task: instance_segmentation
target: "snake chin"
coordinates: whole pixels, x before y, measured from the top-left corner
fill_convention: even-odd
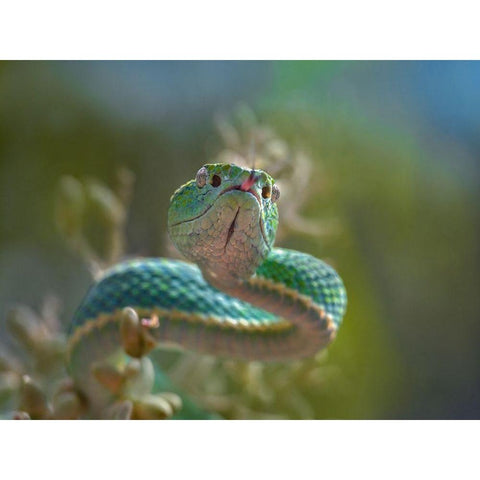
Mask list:
[[[231,240],[237,228],[238,231],[238,218],[241,209],[245,210],[245,208],[251,213],[255,211],[251,218],[258,218],[258,226],[261,236],[265,248],[270,249],[270,248],[264,225],[262,212],[263,208],[261,200],[257,192],[251,188],[247,190],[244,190],[241,185],[231,187],[227,188],[221,192],[215,202],[210,206],[212,206],[222,198],[226,194],[232,192],[235,196],[240,195],[244,200],[243,204],[239,200],[237,210],[228,230],[225,246],[226,249]],[[251,197],[254,197],[257,208],[253,208],[251,201],[250,202]],[[249,205],[246,208],[245,205]]]
[[[227,233],[227,237],[225,245],[225,249],[226,249],[235,231],[235,228],[237,219],[240,209],[239,207],[232,222]]]
[[[269,215],[264,210],[264,205],[255,189],[243,184],[237,184],[228,187],[219,193],[204,210],[194,217],[169,225],[170,236],[178,250],[190,260],[199,266],[206,281],[217,288],[228,285],[233,286],[245,281],[251,277],[270,252],[273,242],[273,235],[268,242],[267,228],[264,224],[264,217]]]

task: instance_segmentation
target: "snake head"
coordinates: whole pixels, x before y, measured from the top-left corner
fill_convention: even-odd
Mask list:
[[[233,286],[249,278],[268,255],[273,245],[278,223],[278,212],[276,201],[279,195],[279,191],[272,177],[262,170],[252,170],[229,164],[206,164],[198,171],[195,179],[188,182],[175,191],[171,198],[168,216],[168,231],[173,242],[181,253],[199,266],[206,280],[215,286]]]

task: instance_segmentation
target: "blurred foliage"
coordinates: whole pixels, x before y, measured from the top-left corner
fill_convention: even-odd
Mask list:
[[[282,194],[279,205],[282,225],[277,244],[311,253],[332,263],[344,279],[349,297],[349,308],[336,342],[317,358],[283,365],[223,361],[190,353],[156,352],[155,357],[171,378],[156,378],[163,390],[188,393],[183,412],[199,418],[204,414],[190,400],[227,418],[478,418],[480,411],[479,360],[476,345],[479,312],[478,167],[470,158],[478,158],[477,143],[464,133],[457,137],[443,135],[436,116],[436,125],[421,109],[425,90],[441,80],[442,67],[452,76],[446,92],[434,90],[439,98],[453,97],[442,105],[455,106],[456,85],[463,86],[462,77],[476,72],[450,64],[428,66],[426,62],[292,62],[224,63],[106,63],[4,62],[0,64],[0,189],[2,197],[0,219],[0,350],[2,354],[0,393],[4,413],[14,408],[11,392],[22,398],[37,395],[34,384],[46,392],[47,404],[37,417],[52,415],[54,391],[63,374],[57,355],[47,373],[42,369],[41,348],[22,342],[29,355],[21,355],[22,321],[13,326],[16,344],[6,334],[5,323],[12,304],[30,305],[37,312],[34,330],[47,322],[42,306],[52,293],[56,298],[58,327],[39,340],[60,344],[72,314],[91,282],[91,274],[126,255],[172,255],[166,236],[166,214],[170,194],[206,161],[249,159],[254,138],[258,163],[280,179]],[[142,121],[122,117],[100,100],[113,94],[116,103],[129,105],[120,84],[140,82],[139,73],[172,79],[166,88],[133,93],[135,100],[169,104],[168,115]],[[220,72],[225,91],[214,98],[202,97],[203,84],[195,83],[197,76],[218,86]],[[239,97],[246,99],[254,108],[234,107]],[[64,243],[55,227],[55,221],[63,225]],[[129,406],[119,405],[117,414],[121,417]],[[468,108],[477,108],[473,92]],[[88,243],[83,242],[79,232],[86,232]]]

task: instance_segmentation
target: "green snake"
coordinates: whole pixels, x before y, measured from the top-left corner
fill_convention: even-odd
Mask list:
[[[107,401],[108,394],[92,374],[92,368],[100,362],[122,363],[127,355],[122,347],[120,321],[125,307],[131,307],[144,321],[140,328],[146,330],[151,343],[159,346],[173,344],[182,348],[223,357],[265,361],[280,361],[311,356],[334,340],[346,309],[346,292],[342,281],[334,269],[322,261],[307,254],[288,249],[272,248],[278,224],[277,202],[279,190],[273,178],[262,170],[248,169],[230,164],[206,164],[198,171],[195,178],[177,189],[171,198],[168,216],[168,230],[171,239],[180,252],[192,263],[162,258],[148,258],[126,261],[108,270],[98,282],[91,287],[73,318],[69,343],[68,368],[77,388],[90,403],[99,407]]]

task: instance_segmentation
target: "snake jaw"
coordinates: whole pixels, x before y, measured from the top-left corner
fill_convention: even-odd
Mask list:
[[[179,251],[191,261],[198,264],[207,281],[213,285],[237,284],[249,279],[268,255],[273,245],[278,218],[277,207],[263,191],[266,185],[272,185],[274,180],[261,170],[248,170],[232,165],[205,165],[207,180],[199,186],[197,181],[193,180],[178,189],[172,197],[168,215],[168,226],[170,237]]]
[[[197,220],[201,218],[208,213],[208,212],[215,204],[217,200],[227,193],[235,190],[250,194],[256,199],[260,210],[259,221],[259,225],[263,241],[267,247],[269,245],[261,212],[263,207],[259,194],[252,188],[258,177],[248,177],[242,184],[228,187],[221,191],[218,196],[217,199],[202,212],[194,217],[171,224],[170,227],[174,227]],[[238,210],[233,222],[230,226],[229,233],[225,247],[225,249],[233,233],[233,229],[235,221],[238,215]]]

